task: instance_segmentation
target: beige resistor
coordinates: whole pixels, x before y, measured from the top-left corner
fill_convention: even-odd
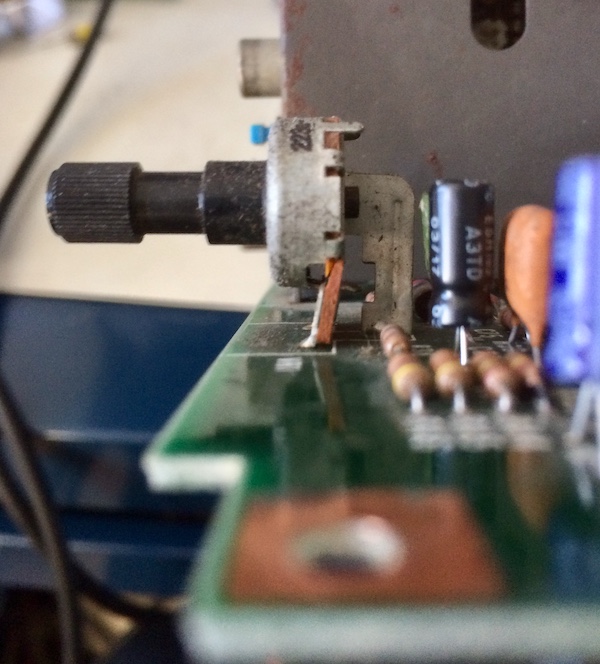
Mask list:
[[[498,364],[502,364],[502,359],[496,352],[489,350],[484,350],[474,353],[469,362],[479,377],[490,368]]]
[[[434,372],[442,365],[448,362],[459,360],[458,354],[454,351],[448,348],[442,348],[435,351],[430,355],[429,359],[429,363]]]
[[[524,382],[528,387],[535,388],[543,386],[543,381],[538,367],[532,358],[527,355],[526,354],[514,351],[506,355],[505,359],[508,365],[520,374]]]
[[[436,387],[439,393],[444,396],[452,396],[459,390],[466,392],[471,386],[473,382],[473,374],[472,369],[468,366],[461,365],[458,355],[453,351],[449,349],[439,349],[432,354],[429,359],[430,365],[434,372],[434,379]]]
[[[424,397],[431,393],[433,385],[433,381],[431,373],[427,367],[416,360],[404,364],[396,369],[391,376],[391,383],[393,391],[398,398],[405,401],[411,401],[416,394]]]
[[[397,369],[406,364],[415,363],[419,362],[418,358],[410,352],[399,352],[392,355],[388,361],[387,370],[388,375],[390,379]]]
[[[387,324],[382,329],[380,333],[380,340],[383,352],[388,358],[397,353],[409,352],[411,349],[411,343],[410,336],[399,326],[395,324]]]
[[[490,368],[480,376],[481,381],[484,388],[492,397],[499,398],[507,394],[513,395],[518,391],[521,380],[519,374],[513,369],[504,364],[500,363]]]
[[[494,398],[500,398],[509,395],[514,395],[519,389],[521,382],[521,376],[516,370],[503,361],[501,357],[492,351],[479,351],[472,356],[471,360],[471,364],[477,373],[486,392]]]

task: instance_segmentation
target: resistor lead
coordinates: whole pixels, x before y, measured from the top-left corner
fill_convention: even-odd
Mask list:
[[[506,224],[504,260],[504,274],[507,299],[513,309],[527,328],[535,362],[539,365],[541,361],[540,353],[546,324],[547,296],[549,277],[549,266],[553,221],[553,214],[551,210],[537,205],[526,205],[516,209],[508,216]]]
[[[509,353],[505,356],[505,360],[509,367],[515,370],[520,376],[524,384],[535,393],[539,408],[547,411],[550,407],[550,400],[538,365],[530,356],[520,352],[514,351]]]
[[[505,328],[510,331],[508,342],[509,346],[513,346],[517,338],[521,325],[521,321],[508,304],[501,298],[492,294],[490,298],[493,305],[498,322]]]
[[[552,249],[552,267],[548,307],[548,333],[543,355],[544,368],[551,381],[560,384],[581,383],[569,434],[571,442],[578,443],[583,440],[591,415],[596,417],[596,443],[600,446],[600,259],[598,255],[600,244],[600,156],[587,155],[574,158],[564,163],[558,174],[555,201],[554,235]]]
[[[489,296],[493,278],[494,224],[493,208],[494,202],[493,188],[489,184],[475,181],[438,180],[430,190],[430,269],[433,290],[431,304],[431,322],[434,327],[455,327],[458,331],[457,337],[461,364],[466,364],[468,359],[467,337],[465,328],[483,323],[488,314]]]
[[[512,368],[497,354],[492,351],[478,351],[471,359],[471,364],[478,375],[484,389],[491,397],[497,400],[497,408],[504,412],[512,410],[515,396],[521,386],[522,380],[518,372]]]
[[[382,349],[386,357],[391,358],[395,353],[408,352],[411,350],[411,340],[409,335],[399,326],[395,324],[387,324],[381,329],[380,338]]]
[[[325,281],[319,287],[311,329],[310,336],[300,343],[300,348],[313,348],[319,345],[331,345],[339,301],[344,261],[340,258],[326,258],[324,273]]]
[[[434,373],[434,379],[435,385],[439,393],[443,396],[452,397],[454,411],[458,413],[464,413],[467,408],[466,396],[473,383],[473,373],[470,367],[461,365],[459,357],[456,352],[449,349],[439,349],[432,354],[429,359],[429,363]]]

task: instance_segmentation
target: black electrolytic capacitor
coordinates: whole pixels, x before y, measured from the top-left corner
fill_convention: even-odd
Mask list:
[[[494,191],[490,184],[478,181],[438,180],[430,190],[430,270],[433,290],[431,304],[431,324],[436,327],[468,327],[481,324],[486,318],[489,306],[489,295],[493,279],[494,253]]]

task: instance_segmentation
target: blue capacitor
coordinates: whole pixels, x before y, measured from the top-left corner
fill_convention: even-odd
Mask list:
[[[600,381],[600,156],[586,155],[571,159],[564,163],[558,175],[555,202],[555,213],[548,309],[548,331],[543,357],[543,365],[549,378],[559,384],[572,384],[587,380]]]

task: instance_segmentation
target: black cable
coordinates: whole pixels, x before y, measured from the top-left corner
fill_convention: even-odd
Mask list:
[[[70,564],[74,581],[77,588],[83,595],[112,612],[138,621],[150,618],[163,618],[170,613],[157,608],[142,606],[125,599],[107,588],[93,577],[70,557]],[[19,529],[28,536],[39,551],[44,554],[44,545],[33,510],[18,484],[11,474],[6,465],[0,462],[0,502],[10,518]],[[34,445],[34,440],[24,425],[20,422],[18,426],[19,436],[27,436],[30,440],[29,446]],[[47,496],[47,502],[51,505],[51,496]],[[20,421],[18,413],[12,418]]]
[[[114,612],[139,618],[151,612],[126,601],[97,582],[71,559],[57,514],[38,462],[32,438],[0,379],[0,430],[26,490],[26,498],[8,470],[0,464],[0,499],[15,522],[49,558],[55,573],[63,644],[63,661],[78,664],[81,651],[81,625],[75,587]],[[64,111],[76,88],[95,48],[114,0],[102,0],[91,33],[47,117],[33,140],[0,198],[0,228],[5,224],[8,213],[40,152]]]
[[[46,141],[66,108],[78,84],[94,50],[114,0],[102,0],[91,32],[74,66],[51,109],[38,132],[33,140],[0,198],[0,228],[4,224],[7,214]]]
[[[49,496],[29,437],[23,434],[19,418],[10,401],[3,385],[0,385],[0,426],[6,443],[9,447],[28,495],[38,528],[38,536],[53,568],[56,579],[56,590],[63,646],[63,662],[70,664],[78,664],[81,660],[81,623],[78,604],[73,581],[73,575],[66,543],[55,510],[47,500]],[[73,68],[43,124],[33,140],[0,198],[0,228],[5,222],[7,214],[45,143],[65,109],[90,59],[114,0],[103,0],[100,7],[89,38],[86,42]]]
[[[44,549],[54,572],[63,648],[62,659],[65,664],[78,664],[82,661],[81,632],[81,620],[66,543],[55,511],[49,498],[49,493],[37,461],[35,451],[28,436],[23,434],[19,417],[14,410],[4,386],[0,379],[0,425],[5,443],[10,450],[12,459],[27,491]]]
[[[115,0],[104,0],[98,13],[92,33],[52,109],[0,199],[0,226],[4,223],[8,211],[46,139],[65,107],[76,86],[100,33],[108,11]],[[94,601],[119,614],[138,620],[151,616],[165,615],[157,609],[143,607],[122,598],[98,582],[72,560],[73,573],[81,591]],[[43,552],[42,542],[33,511],[18,486],[6,469],[0,466],[0,499],[15,524],[29,536],[37,547]],[[31,437],[25,426],[13,423],[13,428],[23,436]],[[8,418],[11,412],[18,413],[13,403],[10,408],[4,408]]]

